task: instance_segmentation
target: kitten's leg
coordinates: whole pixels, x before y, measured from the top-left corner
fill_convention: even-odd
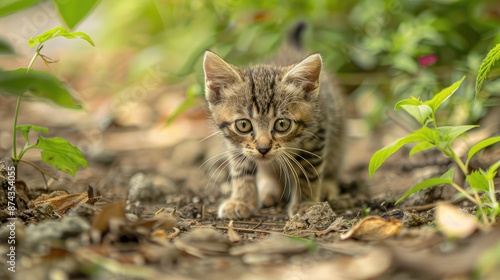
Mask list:
[[[321,197],[327,199],[327,201],[333,201],[339,198],[339,189],[337,180],[336,180],[332,178],[325,178],[322,183],[321,188],[322,188],[322,192]]]
[[[269,207],[277,204],[281,198],[283,190],[279,181],[271,165],[265,166],[259,166],[257,173],[257,184],[259,200],[259,208],[263,207]]]
[[[306,163],[303,167],[304,173],[299,167],[296,171],[299,176],[299,186],[295,187],[292,192],[292,196],[290,202],[288,206],[288,216],[291,217],[297,213],[302,214],[308,208],[316,203],[320,201],[322,192],[321,191],[321,179],[318,174],[321,174],[324,164],[320,162],[318,168],[312,166]]]
[[[240,159],[242,158],[231,159],[230,167],[231,185],[232,190],[231,197],[219,206],[218,213],[219,218],[226,219],[240,219],[249,217],[257,210],[258,197],[255,176],[253,173],[255,169],[255,164],[247,160]]]

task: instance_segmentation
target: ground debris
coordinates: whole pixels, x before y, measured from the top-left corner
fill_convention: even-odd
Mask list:
[[[329,202],[320,202],[310,207],[305,211],[303,215],[297,214],[288,220],[284,227],[284,232],[292,232],[302,230],[308,230],[321,231],[326,229],[334,222],[336,215],[331,208]]]
[[[215,229],[205,228],[197,228],[176,240],[175,240],[174,244],[179,250],[187,253],[194,256],[201,258],[212,255],[228,254],[230,246],[230,241],[223,235]]]
[[[248,244],[242,246],[231,248],[230,253],[232,255],[239,256],[253,254],[251,255],[262,254],[291,254],[304,252],[308,250],[309,243],[304,240],[297,238],[293,238],[279,234],[271,234],[268,238],[264,239],[259,242]]]
[[[403,225],[402,221],[394,218],[390,218],[390,220],[375,216],[369,216],[357,223],[347,232],[341,235],[340,238],[343,240],[350,238],[353,238],[361,240],[382,240],[397,234],[401,230]]]

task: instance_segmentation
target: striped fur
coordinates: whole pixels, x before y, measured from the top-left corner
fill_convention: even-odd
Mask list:
[[[344,125],[341,96],[336,86],[322,71],[322,61],[319,54],[313,54],[302,60],[299,52],[291,48],[284,50],[271,65],[259,65],[245,69],[234,66],[226,62],[214,53],[207,51],[204,58],[205,82],[205,93],[212,120],[226,140],[227,149],[224,156],[230,168],[231,197],[220,205],[218,214],[220,218],[236,219],[250,217],[260,206],[271,206],[286,197],[289,201],[288,212],[290,216],[309,203],[319,201],[325,198],[334,198],[337,192],[337,179],[342,157]]]

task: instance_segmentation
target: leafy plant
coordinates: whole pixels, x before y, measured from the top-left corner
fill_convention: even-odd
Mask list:
[[[481,64],[481,65],[478,72],[475,89],[476,91],[476,95],[478,94],[491,69],[495,64],[496,62],[500,60],[500,44],[497,44],[495,47],[490,50],[486,57]]]
[[[453,181],[455,169],[451,169],[438,178],[430,178],[414,186],[399,198],[396,203],[397,204],[410,195],[420,190],[442,184],[447,184],[453,187],[469,200],[476,204],[483,221],[488,224],[492,223],[500,213],[500,207],[495,195],[494,178],[500,165],[500,159],[486,170],[479,170],[469,171],[469,164],[472,157],[485,148],[500,142],[500,136],[484,139],[470,148],[464,163],[452,147],[452,143],[460,136],[464,135],[468,131],[479,126],[473,125],[449,126],[439,126],[436,116],[436,112],[444,102],[452,96],[464,81],[465,76],[449,87],[436,94],[431,100],[422,101],[415,97],[399,101],[395,106],[395,110],[404,110],[416,119],[423,127],[406,136],[398,139],[375,153],[370,159],[369,168],[369,173],[372,178],[374,173],[385,161],[389,157],[406,144],[415,144],[408,154],[411,156],[419,152],[432,148],[437,148],[445,155],[454,161],[466,178],[469,186],[468,190]],[[495,60],[489,56],[493,53],[490,51],[479,72],[477,80],[483,82]],[[488,195],[480,196],[483,192]]]
[[[88,163],[81,152],[77,147],[70,144],[67,140],[58,137],[50,138],[46,138],[40,135],[40,133],[48,134],[48,128],[29,124],[19,125],[17,122],[22,98],[28,90],[33,96],[50,100],[60,106],[75,109],[83,108],[73,99],[67,86],[56,77],[48,73],[37,71],[31,69],[33,64],[38,57],[42,58],[45,63],[53,62],[48,58],[39,52],[43,49],[43,43],[53,38],[60,37],[65,37],[69,39],[79,38],[83,39],[92,45],[94,44],[90,37],[86,34],[82,32],[71,32],[62,27],[56,27],[45,32],[29,40],[29,46],[37,46],[36,51],[27,68],[23,68],[14,70],[0,72],[0,92],[11,95],[17,96],[17,101],[15,109],[13,127],[13,140],[12,138],[13,150],[12,157],[13,163],[16,168],[21,161],[28,163],[38,169],[42,174],[46,173],[34,164],[23,159],[23,157],[28,150],[35,149],[41,149],[41,159],[55,168],[74,176],[80,166],[87,167]],[[17,140],[18,132],[20,132],[25,141],[25,144],[18,153]],[[37,140],[35,144],[30,144],[29,139],[30,132],[37,133]]]

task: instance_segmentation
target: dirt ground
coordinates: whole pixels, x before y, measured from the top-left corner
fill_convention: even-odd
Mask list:
[[[21,163],[18,173],[18,208],[15,226],[16,250],[16,273],[8,271],[7,255],[11,249],[3,240],[0,245],[2,260],[0,278],[37,279],[360,279],[498,279],[500,272],[499,262],[485,262],[489,254],[498,257],[500,234],[498,224],[487,230],[475,228],[470,235],[452,240],[436,229],[435,215],[438,202],[449,200],[456,194],[451,187],[441,186],[414,195],[395,208],[394,203],[403,192],[424,179],[440,175],[452,166],[451,161],[431,151],[407,159],[408,150],[404,150],[394,156],[369,180],[367,164],[373,152],[406,133],[404,129],[389,121],[370,133],[355,132],[356,117],[352,113],[348,122],[351,129],[341,180],[343,193],[335,204],[320,203],[308,209],[304,215],[288,219],[284,210],[285,205],[263,209],[254,218],[238,221],[220,220],[216,218],[217,205],[228,195],[224,191],[225,171],[210,158],[216,153],[214,149],[220,143],[214,138],[203,139],[212,133],[203,110],[203,100],[180,116],[168,127],[163,127],[165,120],[183,100],[187,85],[167,86],[161,84],[141,92],[134,91],[133,85],[113,95],[102,92],[114,92],[99,78],[90,78],[76,72],[61,77],[77,90],[86,110],[81,112],[60,109],[46,103],[27,100],[22,104],[19,122],[47,126],[51,136],[63,137],[83,150],[89,162],[88,168],[80,170],[74,178],[51,169],[40,161],[39,155],[34,151],[27,153],[25,159],[38,164],[55,178],[47,177],[46,185],[40,173],[27,164]],[[0,158],[10,165],[12,122],[15,99],[0,96]],[[483,119],[482,126],[460,144],[466,147],[500,130],[500,115],[496,107]],[[500,148],[496,146],[479,155],[473,163],[473,167],[486,167],[500,158]],[[8,212],[2,208],[0,212],[0,238],[6,241],[10,233]],[[465,200],[455,199],[453,203],[468,213],[475,208]],[[121,80],[120,73],[108,73],[106,79]],[[101,63],[96,60],[88,63],[98,69]],[[368,216],[381,218],[369,218],[360,227],[359,222]],[[88,69],[82,69],[82,73],[93,73]]]

